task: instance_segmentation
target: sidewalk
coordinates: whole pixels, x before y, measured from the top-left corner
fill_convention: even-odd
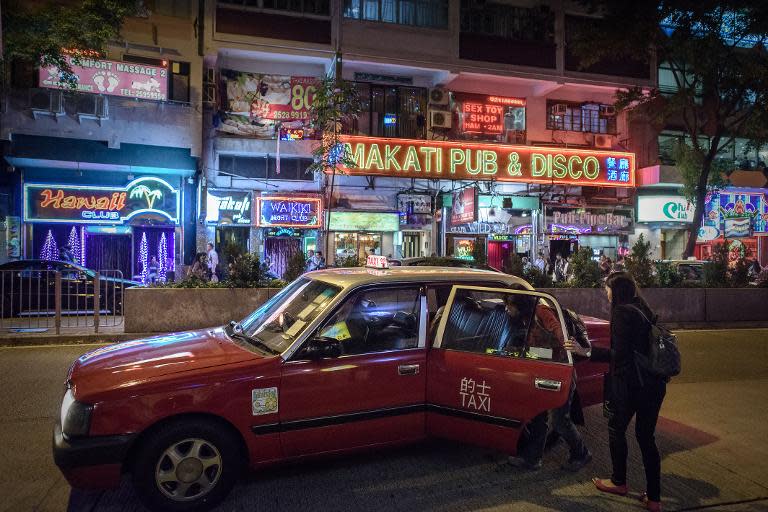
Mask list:
[[[120,320],[118,325],[100,326],[97,334],[93,326],[82,325],[70,327],[63,325],[61,329],[61,334],[56,334],[54,326],[50,323],[31,321],[15,321],[10,323],[6,320],[0,329],[0,346],[25,346],[79,344],[108,343],[143,338],[157,333],[124,333],[124,323]]]

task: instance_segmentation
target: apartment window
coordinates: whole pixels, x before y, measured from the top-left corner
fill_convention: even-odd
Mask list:
[[[461,32],[475,34],[500,37],[506,39],[518,41],[554,42],[554,14],[548,7],[528,8],[511,6],[503,4],[486,3],[473,0],[461,0]]]
[[[219,159],[219,168],[218,175],[223,176],[230,176],[236,178],[259,179],[267,179],[293,181],[314,181],[314,173],[306,171],[312,163],[312,159],[302,158],[281,158],[279,172],[278,171],[276,158],[272,156],[248,157],[221,155]]]
[[[554,100],[547,100],[547,129],[552,130],[583,132],[605,134],[616,134],[616,116],[606,114],[612,106],[590,103],[572,103]]]
[[[183,18],[189,18],[191,14],[191,7],[192,3],[188,0],[152,0],[151,2],[147,2],[149,10],[153,13],[159,15]]]
[[[357,90],[361,100],[361,112],[356,121],[351,125],[343,127],[346,133],[374,136],[408,138],[426,138],[426,117],[427,89],[415,87],[404,87],[355,82],[354,85]]]
[[[259,8],[311,15],[330,16],[329,0],[218,0],[219,4]]]
[[[347,18],[423,27],[444,29],[448,27],[448,0],[344,0],[344,17]]]
[[[671,66],[668,62],[664,62],[659,65],[658,72],[658,87],[662,95],[669,96],[675,93],[679,90],[678,82],[684,82],[689,88],[693,83],[694,79],[694,75],[685,71],[685,67],[681,68]],[[696,102],[701,103],[702,86],[699,82],[696,87]]]

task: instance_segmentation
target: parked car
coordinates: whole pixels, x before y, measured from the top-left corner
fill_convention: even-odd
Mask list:
[[[80,265],[62,261],[28,259],[9,262],[0,265],[0,292],[2,296],[2,318],[10,318],[28,315],[52,315],[55,310],[55,271],[61,272],[62,314],[92,314],[94,310],[94,281],[96,272]],[[120,278],[108,272],[100,276],[100,311],[105,314],[122,314],[123,300],[123,289],[130,286],[140,286],[141,283]]]
[[[704,266],[707,261],[697,260],[665,260],[664,263],[669,263],[678,273],[681,277],[684,283],[689,284],[699,284],[703,283],[704,277]]]
[[[500,273],[472,269],[400,266],[387,269],[353,268],[329,269],[306,273],[241,321],[225,327],[177,333],[102,347],[80,357],[69,369],[61,413],[54,430],[54,460],[72,486],[89,488],[117,486],[122,474],[129,474],[139,498],[152,510],[200,510],[213,506],[228,493],[244,466],[253,468],[324,454],[346,452],[437,437],[515,453],[524,426],[536,415],[565,403],[575,366],[569,352],[535,345],[530,337],[537,305],[544,302],[558,314],[563,334],[566,330],[560,306],[552,296],[534,291],[523,279]],[[585,406],[601,402],[604,364],[578,362],[578,401]],[[594,345],[609,346],[609,335],[606,321],[584,318]]]

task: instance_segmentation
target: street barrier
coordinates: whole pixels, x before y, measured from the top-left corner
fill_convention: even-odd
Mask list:
[[[87,273],[79,270],[65,271],[30,269],[0,270],[0,330],[22,333],[54,330],[59,335],[62,329],[91,329],[98,334],[100,327],[113,327],[123,324],[124,281],[122,272],[115,270]]]

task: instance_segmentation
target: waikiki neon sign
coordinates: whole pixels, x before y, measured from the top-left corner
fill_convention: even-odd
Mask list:
[[[24,184],[24,220],[28,222],[95,223],[108,224],[122,224],[139,215],[156,215],[164,218],[175,224],[179,224],[180,192],[164,180],[154,177],[142,177],[132,181],[124,187],[102,187],[96,186]]]

